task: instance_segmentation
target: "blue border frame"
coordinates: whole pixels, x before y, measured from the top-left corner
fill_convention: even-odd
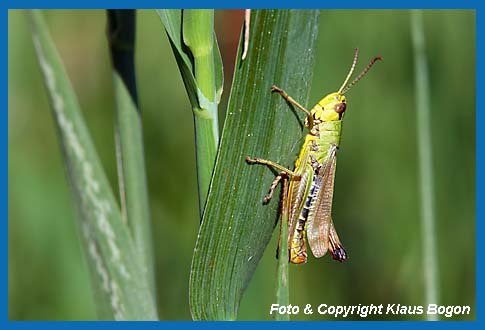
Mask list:
[[[480,252],[484,250],[484,243],[479,239],[483,230],[484,226],[482,221],[484,209],[480,204],[483,199],[483,184],[484,178],[481,166],[484,154],[483,146],[484,136],[480,129],[481,125],[484,121],[484,118],[480,110],[479,111],[481,104],[478,97],[483,89],[483,75],[481,74],[483,71],[483,62],[477,60],[482,57],[484,53],[484,48],[480,41],[481,32],[483,28],[483,22],[479,14],[481,12],[478,7],[476,10],[476,27],[477,31],[476,36],[476,94],[476,239],[476,309],[477,307],[476,315],[477,323],[483,324],[483,298],[480,293],[483,293],[484,288],[480,279],[483,279],[484,274],[483,269],[483,259],[479,259]]]
[[[298,2],[285,0],[271,0],[257,1],[253,0],[241,2],[230,2],[226,0],[197,1],[193,0],[168,0],[164,1],[150,0],[131,1],[125,0],[101,0],[97,1],[89,0],[84,1],[74,0],[70,1],[54,0],[45,0],[41,1],[29,0],[6,0],[2,7],[13,9],[31,9],[35,8],[54,9],[77,9],[81,8],[92,9],[100,9],[113,8],[122,9],[126,8],[131,9],[135,7],[140,9],[167,8],[210,8],[231,9],[252,8],[256,9],[271,8],[297,8],[356,9],[408,9],[412,8],[433,9],[478,9],[480,1],[473,1],[469,0],[455,1],[424,0],[392,1],[374,0],[365,2],[353,0],[328,2],[311,0],[298,0]]]
[[[69,326],[75,329],[88,326],[97,327],[109,327],[124,329],[135,327],[159,329],[161,327],[180,328],[234,328],[249,327],[257,329],[275,327],[295,330],[310,327],[330,326],[334,328],[343,328],[354,327],[374,329],[387,327],[410,328],[438,327],[451,328],[476,328],[484,326],[482,315],[483,311],[483,299],[481,295],[484,289],[481,280],[484,276],[483,267],[483,260],[478,258],[485,244],[479,238],[483,230],[482,215],[485,209],[480,204],[483,194],[483,185],[484,175],[482,171],[483,144],[484,136],[480,128],[484,120],[480,110],[481,102],[477,96],[476,101],[476,226],[477,233],[476,274],[476,321],[465,321],[453,322],[447,321],[435,322],[413,321],[392,321],[392,323],[376,321],[340,321],[324,325],[319,322],[288,322],[275,324],[274,322],[193,322],[188,321],[172,322],[71,322],[26,322],[8,321],[8,221],[4,222],[4,238],[5,250],[3,254],[3,266],[2,279],[4,283],[2,306],[5,315],[0,322],[0,327],[4,329],[36,329],[40,328],[59,329]],[[8,216],[8,71],[7,49],[8,45],[8,9],[43,8],[49,9],[66,8],[157,8],[161,6],[165,8],[215,8],[234,9],[243,7],[258,8],[316,8],[323,6],[328,9],[347,8],[363,9],[364,2],[353,0],[339,1],[330,3],[320,2],[313,0],[283,1],[279,0],[238,2],[237,5],[224,0],[197,2],[193,0],[161,1],[146,0],[136,1],[117,0],[113,1],[100,0],[68,1],[53,0],[43,1],[23,0],[13,1],[0,1],[1,16],[4,26],[2,37],[2,44],[4,48],[1,53],[2,67],[2,91],[5,107],[2,118],[4,130],[3,131],[2,152],[4,159],[1,164],[4,184],[1,191],[3,197],[2,208],[2,213]],[[394,8],[399,9],[418,8],[435,9],[476,9],[476,41],[477,74],[476,87],[478,97],[483,85],[483,63],[479,60],[485,56],[480,33],[483,27],[480,14],[481,10],[481,1],[421,1],[417,0],[403,1],[384,1],[369,1],[365,3],[365,8],[372,9]]]

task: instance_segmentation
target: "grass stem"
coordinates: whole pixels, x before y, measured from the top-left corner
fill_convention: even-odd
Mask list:
[[[437,261],[434,197],[434,178],[432,151],[431,126],[430,86],[426,56],[426,44],[423,25],[423,12],[420,10],[411,10],[411,27],[415,65],[415,90],[417,117],[417,139],[419,155],[419,180],[420,184],[422,239],[422,256],[425,285],[425,296],[426,304],[434,303],[438,303],[439,299],[439,273]],[[428,315],[427,320],[438,320],[437,315]]]

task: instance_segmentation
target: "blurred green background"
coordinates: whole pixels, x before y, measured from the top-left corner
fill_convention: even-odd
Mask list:
[[[355,46],[360,48],[360,69],[374,54],[385,57],[366,78],[348,93],[348,105],[336,180],[333,213],[340,236],[350,255],[349,262],[337,264],[328,257],[318,260],[310,259],[306,266],[291,266],[291,304],[303,306],[309,304],[347,305],[399,303],[403,305],[424,305],[424,295],[416,127],[413,63],[409,12],[402,10],[331,10],[321,12],[317,57],[310,100],[314,104],[324,95],[338,88],[347,73]],[[81,250],[64,168],[46,93],[35,56],[25,11],[10,11],[8,48],[9,86],[9,261],[9,320],[96,319],[87,270]],[[161,319],[191,319],[188,304],[188,280],[192,253],[199,225],[196,182],[193,122],[190,105],[173,55],[159,19],[154,11],[140,10],[138,14],[137,49],[137,78],[144,125],[146,160],[156,258],[159,312]],[[471,305],[473,314],[456,319],[475,319],[475,12],[470,10],[425,11],[424,18],[431,89],[433,158],[441,305]],[[105,31],[106,17],[104,11],[78,10],[74,11],[44,11],[53,38],[66,66],[102,162],[113,187],[118,190],[114,148],[113,99],[110,63]],[[276,236],[269,245],[241,303],[239,319],[270,319],[269,308],[274,301]],[[216,11],[216,24],[221,51],[224,59],[226,84],[220,119],[222,123],[231,80],[232,69],[242,21],[242,11]],[[329,319],[315,313],[311,316],[299,315],[294,319]],[[403,315],[402,319],[423,318]]]

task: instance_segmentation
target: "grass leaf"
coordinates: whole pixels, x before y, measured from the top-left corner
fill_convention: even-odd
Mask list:
[[[156,11],[160,18],[164,26],[178,64],[190,101],[193,106],[195,105],[200,108],[197,95],[197,86],[194,73],[193,72],[193,63],[190,52],[186,45],[184,44],[182,36],[182,10],[174,9],[158,9]]]
[[[141,113],[138,108],[135,68],[134,61],[135,52],[136,10],[108,10],[108,29],[109,43],[113,67],[113,81],[115,98],[116,120],[115,118],[117,158],[122,218],[131,228],[134,240],[139,252],[139,259],[142,266],[142,271],[150,284],[150,291],[153,295],[153,300],[156,301],[155,292],[154,261],[147,184],[144,155],[142,122]]]
[[[291,108],[280,96],[271,94],[271,85],[278,85],[303,104],[307,103],[314,62],[319,13],[315,11],[297,10],[253,10],[252,15],[248,57],[241,63],[242,46],[240,47],[223,134],[210,191],[193,258],[190,283],[190,304],[193,318],[205,320],[227,320],[236,318],[240,300],[270,239],[277,221],[278,200],[274,200],[268,205],[262,205],[262,200],[274,178],[274,172],[262,166],[250,166],[244,161],[247,155],[270,159],[291,167],[298,151],[292,148],[302,135],[302,114]]]
[[[34,45],[51,101],[54,119],[57,126],[74,202],[79,212],[79,225],[82,239],[90,270],[99,319],[134,320],[157,318],[154,300],[147,282],[142,274],[137,252],[128,227],[122,222],[120,210],[104,172],[84,121],[75,95],[56,50],[50,38],[46,25],[40,12],[34,9],[30,14]]]
[[[200,214],[202,215],[210,185],[219,141],[218,122],[218,113],[217,108],[222,91],[223,78],[222,63],[214,31],[214,10],[194,10],[188,9],[186,10],[157,10],[168,35],[192,105],[194,117],[196,144],[199,202]]]

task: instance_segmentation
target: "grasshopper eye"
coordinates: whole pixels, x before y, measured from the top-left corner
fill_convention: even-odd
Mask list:
[[[346,103],[342,103],[344,102],[337,104],[335,110],[336,112],[340,114],[344,112],[346,109]]]

